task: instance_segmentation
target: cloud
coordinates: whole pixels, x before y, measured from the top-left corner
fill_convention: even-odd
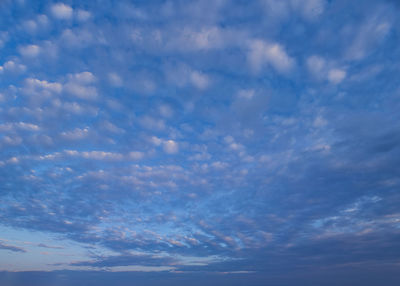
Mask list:
[[[116,87],[121,87],[123,85],[123,81],[119,75],[117,73],[113,72],[108,74],[108,79],[111,84],[112,85]]]
[[[103,128],[110,132],[111,132],[115,134],[122,134],[126,132],[124,129],[120,128],[117,126],[111,123],[111,122],[106,121],[102,124],[103,126]]]
[[[326,1],[324,0],[278,0],[261,0],[267,14],[275,20],[289,20],[290,15],[297,14],[304,19],[308,21],[314,20],[320,16],[325,10]]]
[[[189,51],[209,50],[214,49],[219,49],[226,45],[226,41],[224,41],[225,36],[223,31],[219,28],[214,26],[212,27],[204,27],[198,30],[186,28],[178,32],[178,38],[171,38],[169,43],[166,44],[172,48],[174,48]]]
[[[42,30],[47,27],[49,22],[48,17],[45,15],[39,15],[34,19],[33,19],[25,21],[24,22],[22,25],[23,29],[29,33],[34,34],[35,34],[40,31],[44,31]]]
[[[45,80],[41,80],[33,78],[28,78],[24,81],[24,85],[21,91],[25,94],[34,97],[38,97],[38,98],[51,96],[55,94],[60,94],[63,88],[62,84],[61,84],[57,82],[49,82]]]
[[[69,21],[58,21],[51,15],[52,26],[38,23],[42,7],[8,1],[1,2],[0,16],[9,27],[2,51],[0,95],[0,183],[0,228],[6,247],[15,237],[44,242],[27,244],[26,252],[4,250],[0,264],[6,270],[20,271],[28,267],[49,271],[24,284],[74,284],[56,275],[77,275],[73,280],[106,285],[123,277],[146,277],[148,284],[207,284],[210,280],[219,285],[314,284],[346,285],[379,268],[396,270],[398,252],[400,133],[398,71],[399,56],[395,32],[400,23],[384,2],[368,0],[362,6],[344,1],[328,1],[312,1],[264,1],[267,10],[261,10],[260,1],[193,0],[156,2],[138,1],[134,4],[105,1],[100,6],[88,2],[73,8]],[[50,272],[55,269],[93,270],[91,279],[83,279],[74,271]],[[31,44],[40,47],[36,57],[22,54]],[[106,273],[119,271],[156,270],[152,275],[142,273]],[[53,236],[65,250],[49,248]],[[346,279],[339,281],[338,269],[346,269]],[[52,252],[35,264],[44,248]],[[373,38],[361,36],[364,25]],[[331,11],[347,11],[330,18]],[[327,281],[318,277],[336,277]],[[10,283],[5,277],[0,284]]]
[[[139,123],[145,128],[152,130],[163,130],[166,128],[165,123],[165,121],[161,119],[157,119],[147,115],[140,118]]]
[[[90,84],[95,82],[96,80],[95,76],[90,72],[86,71],[84,72],[78,73],[69,75],[69,79],[77,83],[84,84]]]
[[[143,158],[144,157],[144,153],[142,152],[136,151],[132,151],[129,153],[129,157],[134,160],[139,160]]]
[[[309,71],[316,77],[322,77],[325,72],[326,67],[326,63],[325,59],[319,56],[315,55],[314,55],[307,58],[307,66]]]
[[[345,40],[350,42],[346,49],[346,58],[350,60],[360,60],[367,56],[370,53],[385,40],[386,37],[389,33],[392,27],[391,21],[392,15],[390,12],[382,8],[377,8],[375,12],[367,18],[361,25],[350,32],[347,39]]]
[[[55,3],[57,4],[53,4],[50,9],[53,16],[54,17],[58,19],[65,20],[69,19],[72,17],[73,13],[73,9],[69,6],[63,3]]]
[[[18,63],[14,61],[10,60],[3,64],[3,66],[0,66],[0,74],[4,72],[19,73],[24,73],[27,69],[25,65]]]
[[[182,65],[167,65],[164,72],[167,80],[168,81],[176,85],[181,88],[186,87],[191,85],[200,90],[204,90],[208,88],[211,84],[211,80],[209,76],[203,72],[193,69],[186,65],[180,64]]]
[[[315,78],[319,80],[327,80],[333,84],[338,84],[343,81],[346,77],[347,73],[343,68],[339,68],[335,67],[335,63],[328,61],[321,57],[316,55],[314,55],[307,58],[307,66],[308,70],[312,75]]]
[[[160,115],[166,118],[171,118],[174,114],[174,112],[170,105],[164,104],[163,104],[158,107]]]
[[[77,10],[75,10],[76,16],[76,17],[80,22],[84,22],[90,19],[92,16],[90,12],[85,10],[79,9]]]
[[[0,34],[0,48],[4,48],[3,47],[8,40],[8,32],[1,31]]]
[[[329,81],[335,84],[337,84],[341,82],[346,76],[346,71],[339,69],[331,69],[328,74],[328,77]]]
[[[92,261],[88,261],[78,262],[72,263],[72,265],[77,266],[87,266],[98,267],[102,268],[105,267],[128,266],[136,265],[149,266],[159,266],[172,265],[176,260],[172,258],[168,257],[161,257],[154,255],[120,255],[118,256],[100,257],[97,259]]]
[[[160,146],[162,144],[163,140],[155,136],[153,136],[150,138],[150,142],[156,146]]]
[[[40,51],[40,47],[36,45],[26,45],[28,46],[23,46],[19,48],[19,51],[22,56],[27,57],[35,57],[39,55]]]
[[[0,130],[3,131],[11,131],[15,129],[19,129],[27,131],[36,131],[40,130],[40,127],[37,125],[30,123],[23,122],[19,122],[17,123],[12,123],[0,124]]]
[[[68,93],[76,97],[81,99],[92,100],[96,99],[98,95],[97,91],[95,87],[86,85],[82,85],[78,83],[70,81],[64,85],[64,90]]]
[[[168,154],[176,154],[179,150],[179,148],[178,143],[172,140],[167,140],[163,142],[163,150]]]
[[[62,33],[60,39],[62,43],[62,47],[63,46],[70,49],[75,49],[79,50],[80,49],[85,48],[91,45],[96,41],[101,41],[101,39],[100,35],[96,35],[96,31],[92,31],[84,28],[80,28],[70,29],[66,28]]]
[[[19,247],[6,244],[0,241],[0,249],[5,250],[9,250],[13,252],[20,252],[24,253],[27,251],[24,249]]]
[[[55,249],[63,249],[65,248],[60,246],[56,246],[48,245],[43,243],[39,243],[37,246],[42,248]]]
[[[89,134],[89,128],[79,129],[81,128],[76,128],[76,129],[69,131],[62,132],[61,135],[64,138],[68,140],[80,140],[86,138]]]
[[[208,87],[210,82],[208,77],[200,72],[194,71],[190,74],[190,79],[194,86],[200,89],[204,89]]]
[[[91,72],[84,72],[73,74],[68,75],[68,80],[64,87],[65,91],[70,94],[81,99],[92,100],[96,99],[98,96],[97,88],[92,85],[96,80],[95,76]]]
[[[85,159],[100,160],[119,160],[123,158],[123,155],[119,153],[102,151],[83,151],[69,150],[65,150],[63,154],[74,157],[80,157]]]
[[[26,30],[31,33],[32,33],[36,32],[37,28],[37,26],[36,22],[32,20],[27,20],[29,21],[25,21],[23,25]]]
[[[326,2],[325,0],[307,0],[303,1],[299,0],[291,0],[291,2],[292,8],[300,12],[303,17],[309,20],[312,20],[318,17],[323,13],[325,8]]]
[[[252,70],[257,73],[261,72],[262,68],[266,65],[272,66],[276,71],[282,74],[285,74],[292,70],[295,64],[295,60],[288,56],[284,48],[280,45],[276,43],[269,43],[262,40],[253,40],[249,43],[248,62]]]
[[[98,108],[85,104],[83,104],[75,102],[70,102],[66,101],[61,104],[61,108],[67,112],[70,113],[78,115],[90,115],[94,116],[94,115],[98,114]]]

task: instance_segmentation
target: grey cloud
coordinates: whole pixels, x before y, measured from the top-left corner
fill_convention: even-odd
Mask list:
[[[0,249],[7,250],[9,250],[13,252],[23,252],[21,253],[27,252],[26,250],[20,247],[15,246],[4,243],[0,241]]]

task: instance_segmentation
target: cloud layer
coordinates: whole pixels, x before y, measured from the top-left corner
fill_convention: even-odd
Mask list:
[[[207,280],[224,285],[263,285],[263,280],[279,285],[348,284],[362,276],[366,285],[376,285],[377,278],[385,272],[390,286],[400,282],[394,271],[399,263],[400,143],[398,65],[399,6],[392,1],[368,0],[362,8],[347,1],[297,0],[263,1],[201,1],[158,1],[134,4],[128,1],[94,3],[41,1],[38,5],[22,1],[3,1],[0,5],[0,199],[0,227],[5,228],[0,238],[0,271],[40,270],[76,270],[71,272],[47,273],[45,281],[49,281],[59,274],[72,280],[93,275],[98,277],[96,285],[109,285],[119,272],[122,285],[133,277],[145,285],[155,285],[164,279],[166,285],[203,285]],[[21,285],[26,276],[20,277],[7,285]],[[340,272],[331,282],[322,278]],[[0,281],[9,281],[6,273],[0,273]],[[150,281],[147,272],[159,278]]]

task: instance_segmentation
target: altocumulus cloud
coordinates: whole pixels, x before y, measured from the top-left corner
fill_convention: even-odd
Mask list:
[[[28,1],[0,1],[0,272],[0,284],[9,286],[41,285],[131,285],[133,281],[141,285],[347,285],[357,283],[364,285],[399,285],[400,201],[400,128],[398,75],[399,65],[398,35],[400,30],[399,5],[394,1],[365,0],[362,6],[343,0],[289,0],[221,1],[205,0],[183,1],[101,1],[44,1],[34,4]]]

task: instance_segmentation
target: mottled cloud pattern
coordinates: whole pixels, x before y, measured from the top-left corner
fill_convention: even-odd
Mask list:
[[[93,281],[83,285],[111,285],[116,279],[124,286],[134,279],[141,285],[321,285],[349,285],[362,280],[362,285],[398,285],[400,258],[400,115],[399,63],[400,8],[396,1],[366,0],[363,4],[341,0],[327,1],[323,0],[191,1],[7,1],[0,1],[0,269],[0,284],[9,285],[70,285],[72,281]],[[387,282],[380,283],[379,277],[387,277]]]

